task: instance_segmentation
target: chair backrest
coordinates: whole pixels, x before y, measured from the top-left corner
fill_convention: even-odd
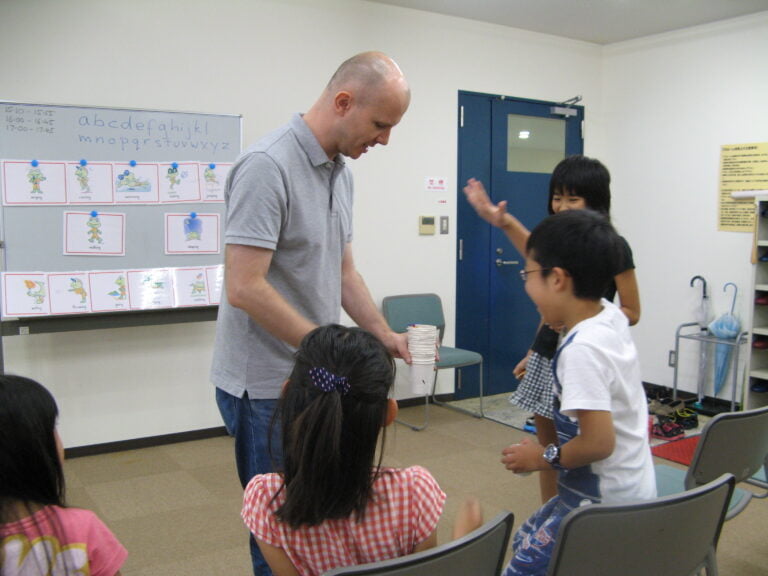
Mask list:
[[[385,297],[382,302],[382,312],[391,329],[399,334],[407,331],[407,327],[412,324],[427,324],[437,326],[441,342],[445,327],[445,321],[440,297],[436,294],[428,293],[424,294],[408,294],[389,296]]]
[[[323,576],[371,576],[375,575],[388,576],[496,576],[501,573],[514,519],[512,512],[502,512],[479,528],[460,538],[428,550],[389,560],[350,567],[339,568],[326,572]]]
[[[559,530],[547,576],[592,576],[604,574],[620,574],[624,576],[678,576],[691,574],[700,567],[708,566],[707,574],[712,574],[716,567],[715,552],[727,507],[735,482],[732,475],[726,474],[712,482],[692,490],[649,501],[623,505],[593,504],[574,509],[563,520]]]
[[[722,413],[715,416],[704,426],[685,479],[686,490],[707,483],[725,473],[730,473],[734,475],[737,483],[750,478],[764,466],[768,452],[768,406],[759,409],[737,412]]]

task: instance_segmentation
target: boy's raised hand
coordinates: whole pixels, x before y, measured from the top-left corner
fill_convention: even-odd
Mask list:
[[[463,190],[470,204],[476,211],[478,215],[492,225],[502,229],[507,213],[506,207],[508,202],[503,201],[496,205],[492,203],[482,183],[474,178],[470,178]]]
[[[502,454],[501,463],[505,465],[506,469],[516,473],[521,473],[535,471],[543,468],[542,463],[542,455],[545,449],[538,443],[533,441],[528,438],[523,438],[518,444],[514,444],[507,447],[502,450]]]

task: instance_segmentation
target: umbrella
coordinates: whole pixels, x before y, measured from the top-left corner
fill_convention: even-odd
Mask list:
[[[696,320],[700,327],[703,334],[707,329],[711,314],[709,297],[707,293],[707,282],[703,276],[697,275],[690,279],[690,286],[693,288],[697,280],[701,280],[702,290],[702,295],[700,304],[696,312]],[[708,361],[708,356],[709,344],[706,342],[700,342],[700,346],[699,367],[697,385],[697,401],[693,406],[699,408],[703,407],[702,403],[704,396],[704,391],[706,380],[706,372]]]
[[[730,313],[724,314],[709,324],[708,329],[715,337],[723,339],[736,339],[740,331],[740,323],[733,313],[735,305],[738,288],[734,283],[729,282],[724,285],[723,290],[725,292],[728,286],[733,286],[734,292]],[[714,388],[715,397],[717,397],[724,385],[729,366],[730,357],[733,346],[723,343],[716,344]]]

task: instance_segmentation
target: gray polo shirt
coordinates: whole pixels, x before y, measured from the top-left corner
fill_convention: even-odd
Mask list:
[[[341,308],[341,267],[344,250],[352,235],[353,178],[341,155],[331,162],[301,116],[297,114],[284,126],[262,138],[243,153],[230,172],[225,193],[227,206],[225,243],[261,247],[274,251],[267,279],[284,298],[303,315],[318,325],[339,321]],[[247,313],[230,305],[224,288],[219,309],[211,377],[215,386],[240,398],[246,390],[250,398],[276,399],[292,367],[295,348],[272,336],[253,321]]]

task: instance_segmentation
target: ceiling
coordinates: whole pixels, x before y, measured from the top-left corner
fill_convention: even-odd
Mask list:
[[[374,2],[497,24],[604,45],[764,11],[768,11],[768,0],[368,0]]]

